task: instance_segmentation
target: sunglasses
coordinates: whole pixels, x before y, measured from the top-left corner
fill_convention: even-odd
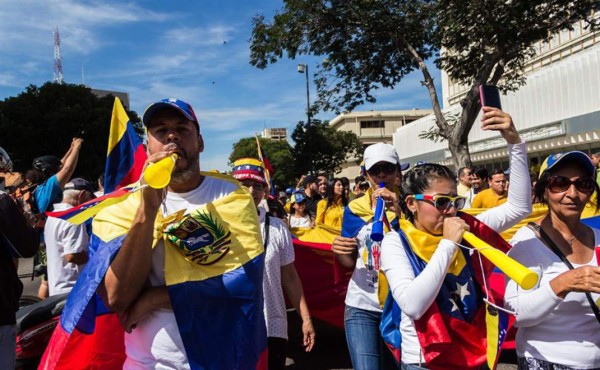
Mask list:
[[[437,210],[444,211],[449,209],[454,206],[457,210],[461,210],[465,206],[466,198],[460,196],[454,197],[447,196],[443,195],[431,195],[419,194],[415,194],[411,196],[416,200],[421,200],[432,201]]]
[[[391,174],[396,171],[397,165],[395,164],[389,163],[386,163],[382,164],[377,164],[372,166],[367,172],[372,175],[376,175],[382,172],[382,171],[386,174]]]
[[[582,193],[593,193],[596,184],[595,180],[591,177],[580,177],[573,181],[566,177],[562,176],[552,176],[549,180],[547,187],[550,192],[555,193],[559,193],[566,192],[573,184],[577,190]]]

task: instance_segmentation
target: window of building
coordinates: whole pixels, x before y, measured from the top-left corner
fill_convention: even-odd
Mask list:
[[[360,124],[362,129],[369,128],[384,128],[385,126],[385,122],[382,120],[374,120],[372,121],[361,121]]]

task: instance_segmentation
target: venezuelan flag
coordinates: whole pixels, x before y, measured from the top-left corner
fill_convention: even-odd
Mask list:
[[[503,342],[510,325],[507,314],[484,302],[483,298],[488,295],[490,304],[501,306],[504,291],[486,290],[494,273],[494,266],[486,259],[482,257],[483,273],[481,270],[477,253],[470,257],[468,251],[461,249],[455,255],[436,299],[422,317],[414,323],[427,366],[431,369],[476,369],[487,363],[490,368],[494,368]],[[400,236],[405,246],[405,250],[416,277],[423,271],[436,248],[441,238],[422,232],[414,227],[409,221],[401,220]],[[401,311],[390,293],[384,307],[381,328],[383,338],[399,362],[402,339],[399,330]],[[510,248],[509,244],[498,234],[477,219],[464,213],[458,213],[469,225],[471,231],[483,240],[505,252]]]
[[[91,200],[77,206],[62,211],[46,212],[46,216],[59,218],[70,222],[74,224],[80,224],[95,216],[102,209],[120,202],[127,198],[135,188],[133,187],[125,187]]]
[[[205,205],[186,215],[180,212],[163,219],[159,213],[155,222],[154,246],[161,240],[165,243],[165,279],[173,310],[190,365],[192,369],[255,369],[266,352],[266,331],[263,313],[262,280],[264,251],[254,202],[245,188],[239,186],[228,195]],[[75,369],[92,368],[113,369],[122,368],[124,359],[123,331],[113,313],[109,313],[94,293],[126,236],[142,197],[138,191],[115,206],[104,209],[94,219],[90,259],[68,298],[65,308],[40,365],[41,369]],[[202,173],[226,181],[236,181],[225,175]],[[90,343],[81,351],[77,345],[82,339]],[[94,340],[99,333],[109,335]]]
[[[258,155],[261,162],[262,162],[263,166],[266,170],[265,172],[265,176],[270,188],[270,195],[276,196],[273,182],[273,178],[275,171],[270,162],[270,161],[264,152],[260,145],[259,137],[255,135],[256,140],[257,144]]]
[[[140,178],[147,156],[144,148],[119,98],[115,97],[112,114],[105,170],[104,183],[104,189],[105,193],[109,193],[113,191],[135,182]]]
[[[295,257],[295,266],[303,285],[304,294],[312,316],[340,328],[344,328],[344,302],[348,283],[352,273],[352,269],[346,269],[338,263],[331,249],[331,245],[335,237],[340,234],[340,229],[324,225],[318,225],[313,228],[292,228]]]

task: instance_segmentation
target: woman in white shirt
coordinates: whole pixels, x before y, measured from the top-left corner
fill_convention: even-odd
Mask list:
[[[505,297],[505,306],[516,312],[515,326],[519,328],[516,339],[516,346],[520,369],[600,369],[600,315],[596,317],[590,302],[595,305],[600,296],[600,270],[598,257],[600,253],[600,230],[589,227],[581,222],[581,215],[594,191],[599,191],[596,181],[596,168],[585,153],[574,151],[550,155],[542,164],[540,176],[534,191],[535,201],[548,204],[548,213],[541,219],[519,230],[511,240],[512,248],[509,255],[540,275],[538,285],[529,290],[522,289],[512,280],[508,280]],[[571,264],[574,269],[570,269],[566,264]]]
[[[407,220],[401,220],[400,226],[406,238],[401,238],[400,233],[388,233],[383,240],[382,251],[382,268],[389,282],[390,291],[401,310],[400,330],[402,339],[401,348],[402,369],[420,369],[428,366],[421,346],[435,344],[439,333],[437,328],[430,329],[429,334],[436,334],[425,339],[415,326],[424,326],[434,302],[441,311],[443,305],[451,305],[448,310],[473,326],[481,325],[472,323],[475,312],[467,312],[469,307],[480,307],[481,293],[474,281],[474,273],[465,268],[460,270],[467,273],[465,285],[448,282],[449,276],[462,259],[462,266],[469,265],[458,246],[468,225],[463,219],[457,216],[457,212],[464,204],[464,198],[458,197],[455,176],[447,167],[435,164],[423,164],[412,169],[403,176],[402,189],[403,207]],[[531,212],[531,201],[526,150],[526,144],[522,143],[509,115],[495,108],[483,107],[482,129],[499,131],[507,142],[512,178],[507,202],[478,215],[478,219],[497,232],[508,229]],[[469,361],[457,343],[447,343],[445,348],[439,347],[435,363],[436,368],[458,368],[462,369],[479,368],[485,361],[485,347],[481,348],[482,341],[474,340],[478,347],[470,353]],[[416,258],[424,267],[419,273],[415,273],[410,258]],[[431,253],[426,257],[418,253],[425,248]],[[449,299],[441,300],[442,292],[449,292]],[[455,332],[451,335],[462,335]]]

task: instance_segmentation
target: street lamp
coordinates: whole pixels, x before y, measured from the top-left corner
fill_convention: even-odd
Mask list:
[[[306,64],[298,64],[297,67],[297,72],[300,73],[304,73],[306,78],[306,90],[307,104],[307,108],[306,112],[307,114],[307,123],[310,124],[311,120],[310,108],[309,89],[308,65]]]

